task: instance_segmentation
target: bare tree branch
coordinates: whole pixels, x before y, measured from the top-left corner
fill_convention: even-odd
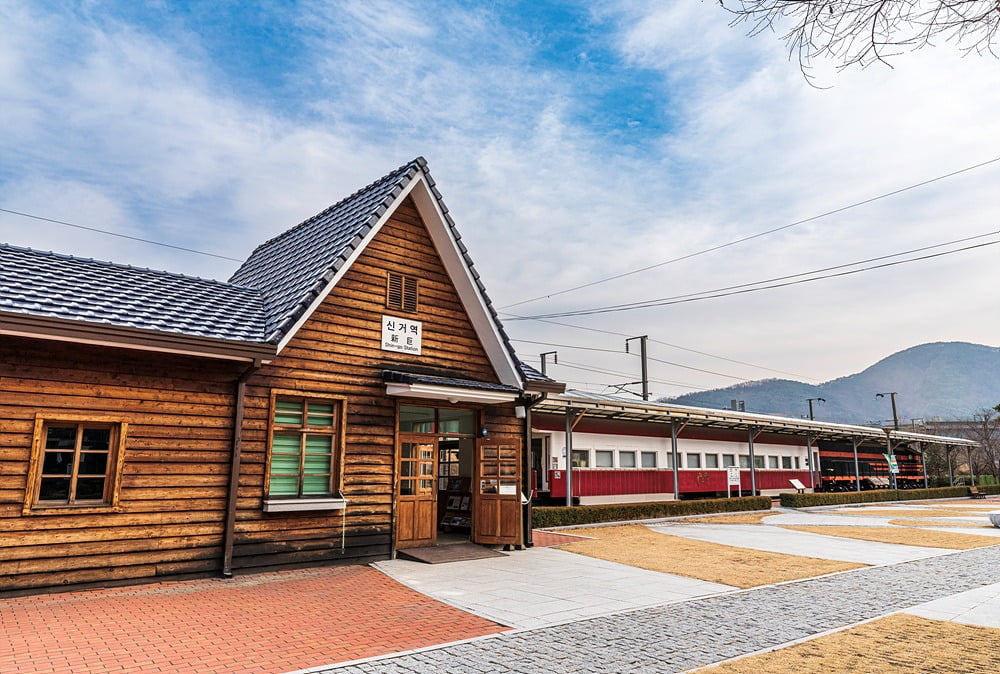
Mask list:
[[[938,39],[951,42],[967,53],[997,55],[997,36],[1000,29],[1000,0],[719,0],[721,6],[733,15],[732,25],[746,25],[748,34],[754,36],[764,32],[780,32],[788,46],[790,57],[796,57],[804,73],[815,58],[831,58],[840,62],[840,67],[865,66],[880,62],[889,66],[889,60],[903,52],[931,45]]]

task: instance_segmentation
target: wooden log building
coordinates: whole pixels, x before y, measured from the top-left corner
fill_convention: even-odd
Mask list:
[[[0,245],[0,592],[14,593],[342,562],[357,563],[393,556],[398,549],[435,545],[439,531],[485,544],[522,545],[528,531],[525,411],[561,386],[519,363],[423,159],[418,158],[257,248],[227,283]]]

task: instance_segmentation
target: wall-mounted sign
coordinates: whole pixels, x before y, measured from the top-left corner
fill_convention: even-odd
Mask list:
[[[409,319],[383,315],[382,320],[382,350],[386,350],[421,355],[422,322]]]

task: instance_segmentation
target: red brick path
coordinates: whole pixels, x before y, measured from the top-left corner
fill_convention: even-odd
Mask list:
[[[238,577],[232,580],[199,580],[6,599],[0,599],[0,673],[158,672],[226,673],[241,672],[284,672],[500,632],[507,628],[428,598],[367,567],[353,566],[280,572]]]

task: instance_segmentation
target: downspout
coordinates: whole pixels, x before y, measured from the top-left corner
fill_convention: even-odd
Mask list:
[[[522,512],[523,533],[522,538],[525,547],[533,547],[532,532],[532,506],[531,502],[532,488],[531,480],[532,458],[532,409],[546,399],[549,394],[542,392],[537,398],[529,399],[525,398],[521,400],[525,407],[525,423],[524,478],[522,482],[523,489],[522,493],[527,495],[528,502],[524,506]]]
[[[222,573],[223,578],[231,578],[233,574],[232,569],[235,528],[236,509],[238,493],[238,482],[241,469],[242,434],[245,411],[245,389],[247,380],[262,367],[262,360],[254,359],[252,365],[245,370],[236,381],[235,394],[235,406],[233,418],[233,442],[224,532],[223,564]]]

